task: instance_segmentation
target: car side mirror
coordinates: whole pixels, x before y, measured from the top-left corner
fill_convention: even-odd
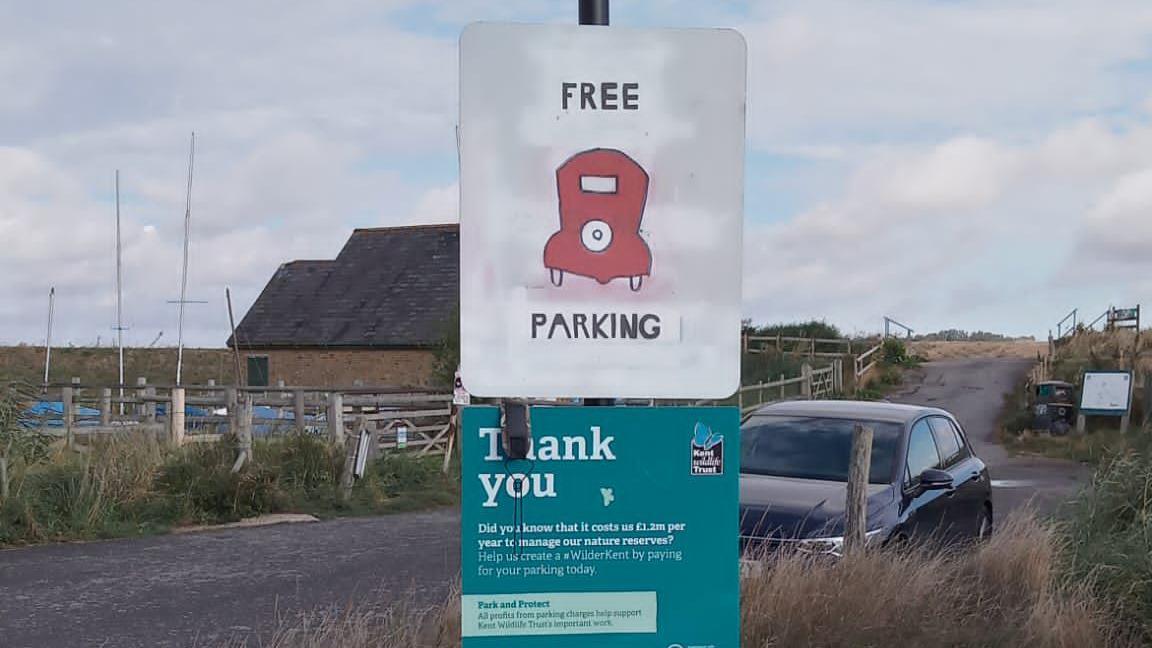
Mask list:
[[[920,475],[919,488],[924,491],[949,489],[953,487],[953,477],[947,472],[942,470],[930,468],[923,471]]]

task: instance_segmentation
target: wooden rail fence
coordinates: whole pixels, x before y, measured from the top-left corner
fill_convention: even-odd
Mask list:
[[[78,448],[77,439],[101,435],[134,432],[153,433],[178,446],[190,443],[215,442],[232,433],[263,438],[289,433],[325,436],[340,444],[362,424],[374,430],[382,450],[409,450],[419,455],[446,454],[454,444],[452,394],[389,389],[284,387],[270,388],[239,388],[211,385],[183,386],[149,386],[142,380],[119,396],[120,387],[86,386],[78,382],[45,388],[36,409],[46,433],[64,438],[69,447]]]

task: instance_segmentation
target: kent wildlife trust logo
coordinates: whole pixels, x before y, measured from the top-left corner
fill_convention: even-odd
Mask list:
[[[696,422],[693,438],[691,444],[691,474],[695,476],[700,475],[722,475],[724,470],[724,435],[714,433],[709,427],[701,422]]]

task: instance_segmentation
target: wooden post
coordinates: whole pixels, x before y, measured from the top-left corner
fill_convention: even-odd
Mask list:
[[[808,363],[804,363],[801,368],[801,376],[804,380],[801,384],[802,392],[803,399],[812,399],[813,393],[812,386],[812,368]]]
[[[105,427],[111,425],[112,407],[112,388],[105,387],[101,389],[100,407],[100,425]]]
[[[1086,416],[1082,413],[1077,416],[1076,428],[1076,433],[1081,435],[1085,434],[1086,428]]]
[[[1121,428],[1120,430],[1122,434],[1126,434],[1129,430],[1130,424],[1130,412],[1126,412],[1121,418],[1120,426]]]
[[[136,390],[136,396],[137,402],[133,414],[142,421],[146,418],[147,406],[145,399],[147,395],[146,387],[147,381],[146,377],[138,377],[136,380],[137,389]]]
[[[327,420],[329,437],[332,443],[339,447],[345,446],[345,438],[343,408],[343,396],[341,393],[333,392],[328,394]]]
[[[874,432],[871,427],[856,423],[853,430],[852,449],[848,476],[844,539],[844,550],[846,555],[863,550],[866,543],[868,487],[871,456]]]
[[[225,389],[225,406],[227,413],[229,430],[230,434],[239,438],[240,432],[240,415],[238,403],[238,390],[234,387],[229,387]]]
[[[245,451],[249,460],[253,460],[253,435],[254,413],[254,397],[251,393],[246,393],[241,396],[238,396],[240,416],[240,429],[241,449]]]
[[[74,422],[75,416],[74,387],[65,387],[61,389],[63,426],[65,431],[66,445],[68,449],[75,449],[75,437]]]
[[[296,433],[302,435],[306,433],[305,406],[305,393],[301,388],[293,391],[294,421]]]
[[[151,386],[144,389],[146,402],[144,403],[145,411],[145,421],[149,424],[155,424],[157,419],[157,406],[154,398],[156,394],[156,388]]]
[[[784,380],[786,379],[784,373],[781,372],[779,382],[780,380],[780,400],[786,400],[786,394]]]
[[[8,458],[5,456],[0,456],[0,503],[7,501],[10,495],[9,490],[8,463]]]
[[[168,416],[169,420],[170,442],[173,447],[179,448],[183,445],[185,433],[185,389],[181,387],[172,387]]]
[[[1142,428],[1146,428],[1152,420],[1152,372],[1144,372],[1143,399],[1143,413]]]

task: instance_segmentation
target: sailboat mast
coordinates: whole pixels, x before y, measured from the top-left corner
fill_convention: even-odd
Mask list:
[[[115,172],[116,227],[116,281],[117,317],[116,328],[118,349],[119,381],[119,394],[121,398],[121,409],[123,406],[124,386],[124,359],[123,336],[122,307],[122,260],[120,197],[120,177],[119,170]]]
[[[43,385],[46,389],[49,379],[50,360],[51,358],[52,331],[54,312],[54,301],[55,287],[50,287],[48,313],[48,319],[46,337],[46,350]]]
[[[191,220],[191,195],[194,163],[195,141],[195,132],[191,136],[186,198],[186,208],[184,226],[183,260],[179,306],[178,327],[178,353],[176,375],[176,385],[181,385],[182,371],[184,312],[186,300],[187,279],[189,256],[190,224]]]

